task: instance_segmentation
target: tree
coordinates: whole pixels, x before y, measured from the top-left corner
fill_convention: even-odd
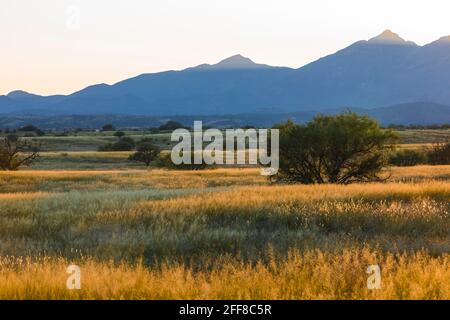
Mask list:
[[[111,124],[107,124],[102,127],[102,131],[115,131],[115,127]]]
[[[38,158],[39,154],[39,145],[33,143],[29,141],[13,135],[9,135],[0,139],[0,170],[17,170],[21,165],[29,166]]]
[[[430,164],[437,165],[441,165],[450,164],[450,141],[445,141],[447,142],[439,142],[434,144],[432,149],[428,153],[428,159]]]
[[[179,122],[170,120],[170,121],[167,122],[159,127],[158,129],[162,131],[171,131],[175,130],[179,128],[184,128],[184,126],[180,123]]]
[[[121,138],[125,136],[125,133],[122,131],[116,131],[114,134],[115,137]]]
[[[206,164],[204,160],[203,160],[201,161],[203,162],[198,164],[194,163],[193,154],[191,154],[191,162],[189,165],[188,163],[174,164],[171,158],[171,154],[170,153],[166,153],[164,154],[160,154],[156,160],[155,162],[155,166],[167,169],[176,170],[201,170],[206,169],[208,165]],[[184,155],[182,154],[184,153],[180,152],[180,156]]]
[[[45,132],[33,125],[26,125],[26,126],[19,128],[18,131],[23,132],[33,132],[37,135],[41,136],[45,134]]]
[[[147,139],[143,139],[143,140],[139,142],[137,146],[136,151],[134,154],[130,155],[129,160],[132,161],[143,162],[147,167],[151,164],[150,163],[157,159],[160,153],[160,148],[152,143],[151,140]]]
[[[135,141],[130,137],[121,137],[117,142],[104,145],[98,148],[99,151],[130,151],[134,149],[135,147]]]
[[[366,116],[360,116],[352,112],[345,112],[339,115],[333,116],[319,115],[310,122],[304,125],[297,125],[290,121],[275,127],[280,129],[280,169],[274,179],[283,182],[299,182],[307,184],[318,183],[334,183],[345,184],[356,182],[378,181],[382,180],[379,175],[387,163],[388,154],[391,150],[396,137],[391,130],[382,130],[377,122]]]
[[[405,149],[394,152],[390,155],[389,162],[391,165],[398,166],[414,166],[420,164],[426,164],[428,160],[427,153],[422,150],[413,150]]]

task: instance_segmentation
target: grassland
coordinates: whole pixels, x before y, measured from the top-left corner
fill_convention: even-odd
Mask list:
[[[114,132],[83,132],[78,134],[62,135],[56,135],[48,134],[44,136],[26,138],[42,144],[42,150],[46,152],[83,151],[96,151],[99,146],[109,143],[117,141],[117,137],[113,136]],[[165,133],[151,134],[144,131],[132,131],[126,132],[126,136],[138,141],[143,138],[151,138],[154,142],[156,144],[162,148],[170,149],[170,145],[174,144],[170,141],[170,133]]]
[[[113,136],[114,132],[91,132],[84,131],[77,133],[71,133],[67,135],[46,134],[45,136],[27,138],[42,144],[42,150],[47,152],[82,151],[96,151],[99,146],[116,141],[118,139]],[[403,145],[407,148],[417,148],[430,145],[439,141],[450,140],[450,130],[440,129],[423,129],[419,130],[407,129],[396,131],[400,139],[399,143]],[[165,132],[161,133],[150,133],[146,131],[125,131],[126,135],[138,141],[143,138],[149,138],[153,139],[154,143],[163,149],[171,149],[174,143],[170,141],[170,133]]]
[[[180,299],[184,298],[283,299],[450,299],[450,166],[421,166],[406,168],[393,168],[389,183],[340,186],[271,185],[253,169],[218,169],[197,171],[138,170],[130,168],[94,170],[30,170],[0,173],[0,298],[7,299]],[[73,263],[80,265],[82,273],[82,290],[68,290],[66,267]],[[382,271],[382,289],[367,290],[367,265],[379,264]]]
[[[426,144],[435,143],[439,141],[444,141],[450,139],[450,129],[443,130],[423,129],[418,130],[408,129],[406,130],[401,130],[396,132],[400,138],[401,143],[406,144]]]
[[[197,171],[170,171],[145,167],[127,160],[131,152],[96,152],[98,146],[118,140],[109,132],[83,132],[67,136],[48,135],[31,139],[41,142],[44,151],[32,168],[13,172],[0,172],[0,299],[450,299],[450,166],[422,166],[395,168],[385,171],[388,183],[341,186],[273,185],[254,168],[219,168]],[[450,138],[449,130],[407,130],[399,132],[403,149],[421,149],[436,141]],[[67,266],[75,263],[82,268],[82,290],[67,290]],[[378,290],[367,290],[367,267],[377,263],[382,269],[382,287]],[[125,133],[136,140],[149,136],[163,149],[170,149],[169,135],[130,131]]]

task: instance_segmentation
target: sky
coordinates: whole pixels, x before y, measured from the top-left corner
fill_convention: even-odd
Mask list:
[[[43,95],[71,93],[92,84],[103,83],[111,84],[139,74],[169,70],[178,70],[204,63],[215,63],[227,57],[239,53],[259,63],[297,68],[349,45],[359,40],[366,40],[389,28],[402,37],[423,45],[450,34],[450,0],[379,0],[375,1],[361,0],[221,0],[38,0],[0,0],[0,95],[18,89]]]

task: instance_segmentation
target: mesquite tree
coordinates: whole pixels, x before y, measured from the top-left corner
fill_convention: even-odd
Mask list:
[[[129,160],[134,161],[140,162],[144,163],[147,167],[151,164],[150,163],[157,159],[157,158],[161,151],[159,147],[153,144],[151,140],[147,139],[144,139],[137,144],[136,152],[133,154],[129,156]]]
[[[387,156],[396,139],[392,131],[381,129],[377,122],[366,116],[360,116],[351,112],[346,112],[335,116],[328,116],[320,115],[304,125],[298,125],[290,121],[280,125],[276,126],[280,131],[280,168],[275,180],[282,182],[298,182],[307,184],[322,183],[330,183],[347,184],[355,182],[381,181],[380,173],[387,163]]]
[[[39,145],[29,140],[12,135],[0,138],[0,170],[17,170],[21,166],[28,166],[35,162],[39,155]]]

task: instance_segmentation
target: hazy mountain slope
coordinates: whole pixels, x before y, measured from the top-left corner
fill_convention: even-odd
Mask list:
[[[14,106],[14,101],[9,98],[6,96],[0,96],[0,113],[8,113],[14,111],[15,111]]]
[[[429,101],[446,104],[450,104],[449,86],[450,80],[450,46],[436,43],[421,47],[398,37],[395,42],[388,31],[379,36],[368,41],[360,41],[332,55],[325,57],[297,70],[277,85],[278,91],[274,95],[275,99],[291,108],[306,109],[323,109],[347,106],[358,107],[372,107],[418,101]]]
[[[402,124],[406,125],[415,124],[423,125],[442,124],[446,124],[450,123],[450,106],[447,106],[438,104],[422,102],[418,102],[414,103],[408,103],[387,107],[371,109],[366,113],[385,125],[392,124]]]
[[[111,86],[106,85],[92,86],[68,96],[66,100],[54,108],[65,108],[68,103],[74,108],[77,106],[83,108],[92,99],[96,102],[96,113],[128,113],[132,110],[138,114],[155,114],[159,115],[188,114],[224,114],[242,112],[242,108],[250,112],[269,108],[260,89],[272,83],[291,71],[289,68],[279,68],[256,64],[241,56],[234,56],[212,66],[205,65],[180,71],[172,71],[150,74],[145,74],[125,80]],[[134,101],[130,101],[126,97],[133,97]]]
[[[111,85],[103,84],[91,86],[67,96],[53,96],[45,97],[16,90],[7,96],[0,96],[0,113],[30,113],[43,115],[72,114],[125,114],[161,116],[166,115],[222,115],[263,112],[270,113],[281,113],[345,108],[371,108],[423,101],[450,106],[450,37],[444,37],[425,46],[419,46],[412,42],[406,41],[393,32],[386,31],[378,36],[367,41],[359,41],[341,50],[298,69],[280,68],[256,63],[240,55],[233,56],[213,65],[205,64],[180,71],[170,71],[140,75]]]
[[[267,104],[262,89],[292,71],[292,69],[258,64],[240,55],[235,55],[212,65],[202,65],[184,70],[145,74],[119,82],[113,85],[100,84],[91,86],[67,96],[56,99],[52,97],[43,97],[19,91],[11,93],[13,99],[4,101],[4,106],[0,104],[0,113],[9,113],[13,110],[18,113],[37,111],[41,114],[105,114],[109,113],[154,115],[193,114],[220,114],[239,113],[244,111],[253,112],[269,109],[273,106]],[[281,111],[272,109],[270,111]]]
[[[62,95],[44,96],[33,94],[20,90],[16,90],[11,92],[5,96],[0,96],[0,113],[14,113],[19,114],[28,113],[47,114],[51,113],[51,106],[64,100],[66,97]]]

